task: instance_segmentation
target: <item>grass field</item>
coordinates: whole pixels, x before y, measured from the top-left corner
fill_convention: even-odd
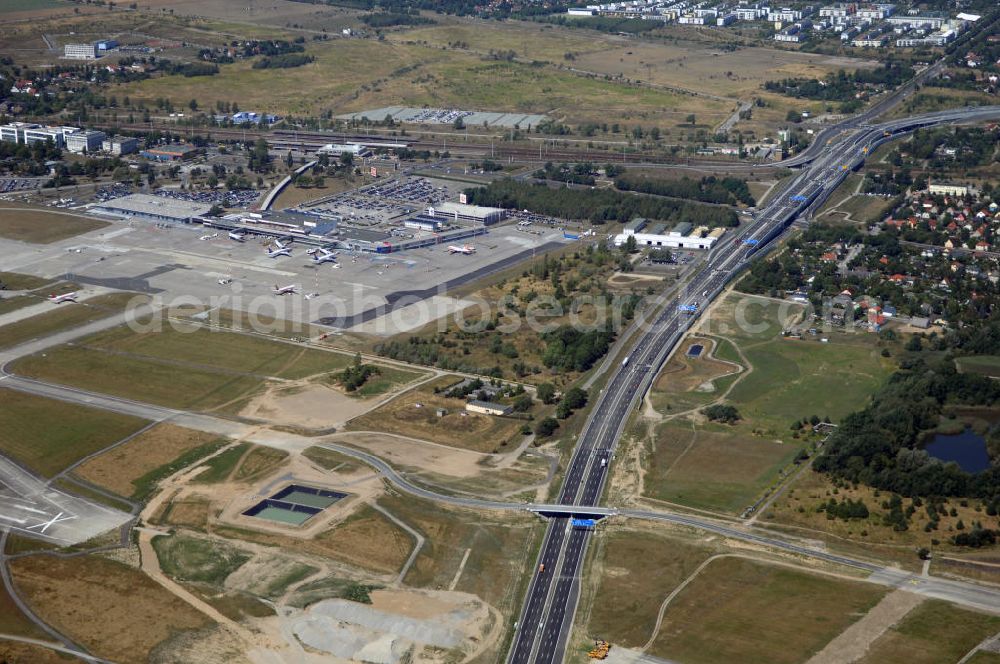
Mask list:
[[[649,652],[653,655],[690,664],[729,662],[772,664],[796,664],[803,662],[875,605],[885,593],[885,589],[870,584],[842,580],[739,559],[726,558],[711,562],[673,602],[667,609],[661,629]]]
[[[977,569],[985,572],[981,580],[995,582],[1000,581],[1000,570],[993,567],[971,567],[938,558],[939,553],[963,558],[975,556],[974,550],[952,546],[948,540],[960,521],[967,525],[984,519],[981,501],[952,499],[945,502],[943,510],[939,508],[939,524],[937,530],[929,532],[924,529],[930,520],[925,508],[916,506],[907,531],[896,531],[882,519],[888,511],[881,506],[887,495],[862,484],[837,486],[824,475],[807,470],[798,477],[760,518],[766,524],[793,526],[792,532],[830,533],[832,543],[857,546],[866,551],[878,550],[879,554],[911,564],[919,562],[912,552],[921,547],[927,547],[935,552],[934,566],[942,566],[941,571],[973,577]],[[828,502],[831,498],[864,502],[870,512],[869,518],[848,520],[828,519],[826,514],[816,509],[823,503]],[[903,506],[907,511],[912,501],[906,499]],[[994,558],[984,562],[998,562]]]
[[[157,78],[116,87],[116,94],[150,102],[162,96],[185,104],[194,97],[203,107],[213,107],[216,100],[240,99],[240,106],[287,115],[315,114],[331,107],[343,113],[390,105],[433,106],[479,110],[548,113],[571,122],[600,122],[612,117],[624,122],[667,126],[675,124],[696,107],[706,119],[721,120],[730,109],[728,103],[694,98],[688,95],[613,82],[596,77],[586,77],[548,65],[490,60],[476,53],[401,41],[351,40],[332,40],[308,45],[307,52],[317,57],[315,63],[279,71],[252,69],[250,60],[222,66],[217,76],[188,78],[176,76]],[[273,85],[279,76],[283,84]],[[407,41],[404,33],[398,38]]]
[[[828,343],[820,343],[818,337],[806,337],[802,340],[785,339],[780,334],[789,322],[798,320],[802,306],[734,293],[726,298],[711,316],[706,328],[729,339],[740,347],[753,369],[740,379],[730,394],[730,401],[739,408],[742,415],[757,426],[770,425],[775,433],[783,432],[794,420],[814,414],[838,419],[862,406],[875,389],[892,371],[892,362],[880,357],[874,336],[862,334],[831,334]],[[724,349],[720,349],[720,357],[737,360]]]
[[[39,10],[60,7],[65,7],[66,3],[56,0],[5,0],[0,6],[0,14],[7,13]]]
[[[23,615],[4,588],[0,586],[0,633],[11,634],[33,638],[45,639],[46,635],[36,625]],[[0,649],[0,661],[4,661],[2,651]]]
[[[150,402],[169,407],[211,409],[238,403],[262,387],[271,377],[293,380],[337,370],[347,366],[351,360],[349,355],[319,351],[248,335],[194,328],[185,333],[168,327],[164,332],[136,333],[126,327],[120,327],[82,340],[78,345],[57,347],[42,355],[23,358],[14,365],[18,372],[59,383]],[[135,381],[134,376],[143,376],[142,381]]]
[[[345,393],[350,396],[361,398],[368,398],[385,394],[427,375],[425,372],[413,371],[398,368],[394,366],[379,365],[379,374],[371,376],[361,387],[354,391]]]
[[[238,372],[294,380],[317,374],[339,370],[349,365],[352,360],[350,355],[315,350],[248,334],[240,334],[192,326],[168,326],[161,332],[137,333],[126,327],[120,327],[85,339],[79,344],[89,348],[114,353],[123,353],[139,357],[148,361],[182,361],[205,369]]]
[[[686,542],[643,532],[614,532],[608,536],[603,544],[604,557],[593,569],[600,570],[600,579],[586,632],[595,639],[602,638],[622,647],[642,647],[652,635],[659,609],[664,598],[697,568],[712,553],[709,549]]]
[[[212,624],[203,615],[138,570],[99,556],[65,558],[37,557],[19,558],[10,565],[15,581],[34,611],[45,621],[99,657],[126,664],[148,661],[151,653],[159,644],[181,633],[202,629]],[[95,619],[95,610],[100,612],[100,619]]]
[[[661,428],[647,458],[644,496],[707,509],[737,512],[752,504],[779,477],[805,445],[792,434],[791,423],[815,415],[836,420],[861,407],[892,370],[892,364],[879,355],[875,336],[832,334],[828,343],[820,343],[817,336],[795,341],[783,337],[780,332],[800,317],[802,306],[733,293],[720,303],[702,325],[702,330],[717,334],[714,356],[745,366],[743,373],[714,379],[715,391],[703,392],[703,382],[721,374],[728,366],[705,357],[694,359],[685,356],[686,346],[704,340],[689,341],[664,369],[652,394],[653,404],[664,417],[680,414],[718,399],[732,386],[724,402],[737,408],[742,419],[734,425],[706,423],[700,415],[682,415]]]
[[[864,405],[868,398],[891,373],[891,363],[880,357],[875,345],[875,336],[855,337],[836,335],[826,345],[814,339],[790,340],[778,338],[760,345],[744,345],[743,350],[754,369],[733,388],[729,398],[744,416],[758,424],[768,422],[780,429],[788,427],[794,420],[814,414],[831,417],[835,421]]]
[[[960,608],[939,600],[927,600],[873,643],[860,664],[935,664],[941,662],[957,662],[977,644],[1000,630],[1000,617],[988,615]]]
[[[777,478],[779,471],[793,460],[803,446],[790,441],[785,443],[753,436],[744,431],[733,432],[721,426],[699,427],[668,425],[660,429],[653,451],[646,465],[644,496],[700,508],[737,512],[752,504],[758,495]]]
[[[4,389],[0,389],[0,399],[4,406],[0,411],[0,451],[45,477],[51,477],[80,459],[137,431],[149,422],[140,419]]]
[[[303,455],[321,467],[328,470],[333,470],[344,473],[349,473],[355,468],[359,467],[360,463],[352,458],[334,451],[319,447],[310,447],[303,451]]]
[[[356,431],[380,431],[418,438],[451,446],[482,452],[493,452],[521,438],[520,430],[525,421],[508,417],[498,417],[464,411],[464,399],[450,398],[434,393],[434,387],[451,385],[458,382],[454,376],[444,376],[411,390],[374,410],[352,420],[348,423],[348,429]],[[440,418],[436,413],[437,408],[446,408],[447,414]]]
[[[690,338],[683,342],[674,355],[664,366],[654,383],[651,397],[655,406],[662,412],[676,412],[704,405],[718,398],[737,376],[740,367],[710,357],[720,340],[697,338]],[[692,345],[701,345],[704,349],[698,357],[688,357],[688,351]],[[729,344],[722,339],[721,344]]]
[[[50,311],[14,322],[0,327],[0,349],[9,348],[31,340],[85,324],[108,317],[125,309],[134,298],[141,298],[144,302],[146,297],[131,293],[120,292],[100,295],[75,303],[64,303],[57,306]]]
[[[216,450],[227,442],[213,435],[164,423],[142,433],[123,445],[93,458],[75,470],[74,474],[85,480],[119,495],[137,500],[144,500],[155,490],[157,482]]]
[[[974,373],[994,377],[1000,377],[1000,356],[992,355],[979,355],[956,358],[955,363],[959,372],[964,373]]]
[[[214,534],[230,539],[244,540],[264,545],[296,550],[302,553],[331,558],[374,573],[391,574],[397,573],[408,557],[414,545],[413,537],[372,508],[364,504],[350,516],[330,529],[311,539],[305,540],[275,534],[228,527],[218,527],[213,529]]]
[[[220,587],[224,584],[226,578],[249,560],[251,556],[235,547],[225,545],[218,541],[185,535],[156,536],[152,541],[161,569],[169,576],[180,581],[203,583]]]
[[[42,208],[34,209],[16,207],[0,203],[0,237],[36,244],[47,244],[109,226],[106,222],[66,212],[59,212]],[[8,2],[4,2],[0,9],[0,13],[7,11]],[[26,3],[33,0],[20,0]],[[16,4],[19,0],[12,0]]]

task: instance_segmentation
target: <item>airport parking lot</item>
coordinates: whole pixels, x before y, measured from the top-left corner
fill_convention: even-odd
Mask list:
[[[177,200],[211,204],[218,204],[228,208],[247,208],[254,204],[261,195],[260,191],[252,189],[221,190],[203,191],[185,191],[161,188],[150,192],[154,195]],[[117,183],[99,188],[95,194],[94,199],[99,202],[105,202],[130,195],[135,192],[131,185],[122,183]]]
[[[40,188],[47,178],[20,178],[15,177],[11,178],[0,178],[0,193],[7,193],[32,190]]]

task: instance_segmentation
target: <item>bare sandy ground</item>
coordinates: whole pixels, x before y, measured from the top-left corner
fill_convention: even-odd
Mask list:
[[[487,469],[481,464],[495,456],[487,454],[445,446],[417,439],[379,432],[344,432],[325,437],[329,442],[347,443],[364,449],[384,459],[395,467],[417,468],[455,477],[470,477],[478,475]]]
[[[285,609],[282,616],[255,621],[254,626],[273,638],[279,635],[286,639],[289,653],[304,646],[313,653],[322,653],[333,658],[318,661],[362,661],[377,664],[395,664],[406,659],[413,662],[465,661],[493,643],[500,633],[496,611],[471,594],[446,591],[403,590],[381,590],[373,593],[371,606],[337,599],[320,601],[304,610]],[[262,658],[265,653],[251,653],[251,659],[261,664],[275,662],[272,651]],[[280,662],[305,661],[296,657],[286,658]],[[462,653],[460,660],[455,658],[456,653]]]
[[[832,640],[818,653],[808,660],[807,664],[849,664],[863,658],[871,644],[924,600],[922,596],[902,590],[896,590],[885,597],[863,617]]]
[[[296,426],[311,429],[325,429],[338,426],[351,419],[365,413],[378,403],[378,399],[363,399],[351,397],[332,387],[315,383],[292,387],[282,386],[273,387],[255,398],[240,412],[241,416],[270,422],[277,425]]]

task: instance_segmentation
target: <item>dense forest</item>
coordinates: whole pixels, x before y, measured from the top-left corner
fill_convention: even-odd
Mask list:
[[[526,209],[538,213],[569,219],[585,219],[597,224],[613,221],[627,222],[636,217],[675,222],[689,222],[694,225],[734,227],[738,225],[737,214],[731,209],[663,198],[630,194],[610,190],[574,189],[563,187],[551,188],[543,184],[532,184],[505,179],[483,187],[469,189],[465,191],[471,204],[517,209]]]
[[[648,179],[631,175],[625,175],[615,180],[615,187],[621,190],[681,198],[703,202],[722,204],[730,204],[743,203],[752,207],[757,203],[750,192],[745,180],[733,177],[716,178],[715,176],[709,176],[696,180],[686,177],[676,180],[666,180]]]

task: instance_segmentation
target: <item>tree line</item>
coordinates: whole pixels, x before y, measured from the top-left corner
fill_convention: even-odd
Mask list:
[[[506,179],[492,182],[487,186],[464,190],[471,204],[516,209],[527,209],[537,213],[568,219],[586,219],[598,225],[611,221],[627,222],[636,217],[675,222],[688,222],[695,226],[734,227],[738,225],[737,214],[731,209],[649,196],[628,194],[607,189],[595,190],[572,189],[564,187],[552,188],[544,184],[535,184]]]

